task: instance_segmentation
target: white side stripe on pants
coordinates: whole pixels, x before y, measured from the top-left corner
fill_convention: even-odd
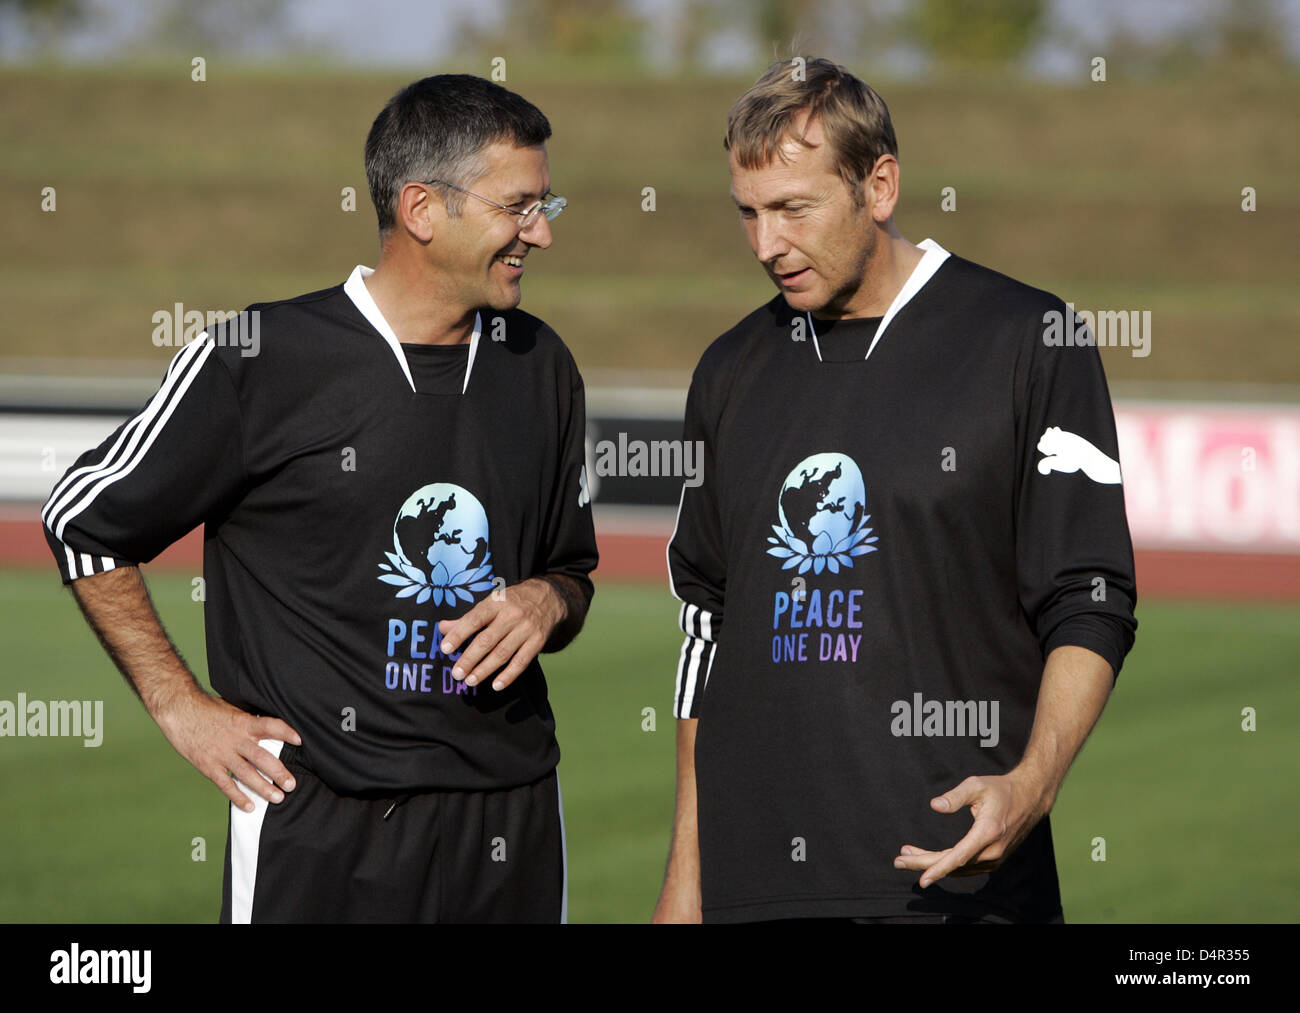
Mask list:
[[[231,924],[251,923],[261,831],[269,802],[236,779],[237,785],[254,803],[253,813],[245,812],[230,802],[231,843],[230,847],[231,877]],[[279,740],[265,739],[258,742],[260,746],[279,758],[284,743]]]
[[[562,795],[557,770],[556,775],[556,785],[559,814],[563,873],[562,884],[562,901],[560,923],[567,924],[568,898],[567,849],[565,835]]]

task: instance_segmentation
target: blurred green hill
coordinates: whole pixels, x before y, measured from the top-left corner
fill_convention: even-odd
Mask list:
[[[1056,293],[1082,309],[1152,310],[1152,353],[1139,359],[1123,348],[1103,350],[1110,379],[1300,383],[1295,231],[1300,221],[1300,134],[1294,129],[1300,82],[1243,76],[1108,81],[1066,88],[1017,78],[977,76],[899,83],[871,79],[868,68],[854,67],[885,95],[899,135],[904,195],[895,221],[913,243],[930,236],[955,253]],[[308,67],[252,72],[209,63],[206,82],[192,82],[186,61],[169,68],[0,70],[0,213],[6,230],[0,265],[0,359],[50,358],[75,370],[79,359],[153,360],[160,371],[173,350],[151,345],[152,313],[172,307],[234,309],[339,283],[357,263],[375,264],[377,244],[362,162],[363,139],[374,116],[407,74],[342,74]],[[562,78],[513,63],[507,85],[541,106],[555,128],[550,150],[553,187],[570,199],[550,250],[530,261],[523,306],[555,326],[585,369],[689,369],[710,340],[774,292],[751,256],[730,201],[721,132],[728,107],[752,79]],[[956,188],[957,211],[940,210],[942,188]],[[57,211],[41,211],[43,187],[55,187]],[[1242,188],[1257,192],[1258,211],[1242,211]],[[341,209],[343,188],[356,188],[356,211]],[[642,211],[644,187],[654,187],[656,211]]]

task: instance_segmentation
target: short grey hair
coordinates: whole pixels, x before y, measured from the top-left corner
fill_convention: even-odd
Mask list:
[[[375,207],[381,239],[396,226],[396,201],[403,185],[409,181],[439,179],[467,189],[486,171],[480,157],[484,147],[506,139],[521,147],[541,147],[551,135],[550,123],[536,107],[518,95],[484,78],[459,73],[431,76],[412,83],[393,96],[372,124],[365,146],[365,165],[371,197]],[[460,215],[466,195],[447,187],[442,193],[449,215]]]

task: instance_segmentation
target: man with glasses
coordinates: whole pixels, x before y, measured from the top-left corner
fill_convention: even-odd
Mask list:
[[[579,631],[589,605],[597,556],[584,468],[585,407],[581,377],[563,342],[540,320],[516,309],[526,258],[552,243],[551,222],[566,205],[550,192],[546,117],[523,98],[478,77],[443,74],[416,82],[395,95],[372,125],[364,156],[382,244],[377,268],[357,267],[344,284],[284,301],[256,305],[180,350],[156,396],[102,445],[82,456],[54,489],[43,513],[48,541],[90,624],[173,746],[231,800],[221,921],[563,921],[567,891],[555,724],[537,654],[562,649]],[[213,697],[200,688],[160,625],[136,566],[204,523],[207,643]],[[231,337],[254,328],[258,354]]]

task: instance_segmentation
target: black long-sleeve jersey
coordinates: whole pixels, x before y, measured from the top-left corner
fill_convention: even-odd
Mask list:
[[[775,297],[709,346],[695,372],[688,399],[685,439],[703,443],[703,480],[685,487],[667,560],[683,632],[674,714],[699,719],[695,754],[703,898],[706,920],[956,913],[1045,921],[1060,915],[1060,899],[1048,819],[992,874],[947,878],[924,890],[891,862],[905,843],[936,851],[955,845],[970,827],[970,814],[938,815],[928,802],[972,775],[1005,773],[1019,762],[1028,743],[1045,656],[1058,645],[1082,645],[1105,658],[1117,674],[1134,638],[1136,592],[1111,403],[1096,347],[1054,342],[1050,314],[1067,312],[1061,300],[946,252],[927,239],[922,260],[882,320],[819,322]]]
[[[451,679],[454,660],[441,654],[437,621],[458,618],[483,597],[545,572],[577,579],[590,600],[597,553],[584,469],[585,406],[582,381],[571,355],[549,326],[522,311],[480,313],[470,344],[404,351],[361,280],[370,270],[358,267],[345,284],[280,302],[256,305],[180,349],[152,400],[97,448],[82,455],[57,484],[43,510],[44,528],[66,582],[121,565],[147,562],[182,535],[203,523],[206,638],[211,683],[223,698],[246,711],[283,718],[303,737],[297,759],[339,793],[388,795],[417,790],[493,790],[531,783],[555,767],[559,754],[543,671],[537,660],[502,693]]]

